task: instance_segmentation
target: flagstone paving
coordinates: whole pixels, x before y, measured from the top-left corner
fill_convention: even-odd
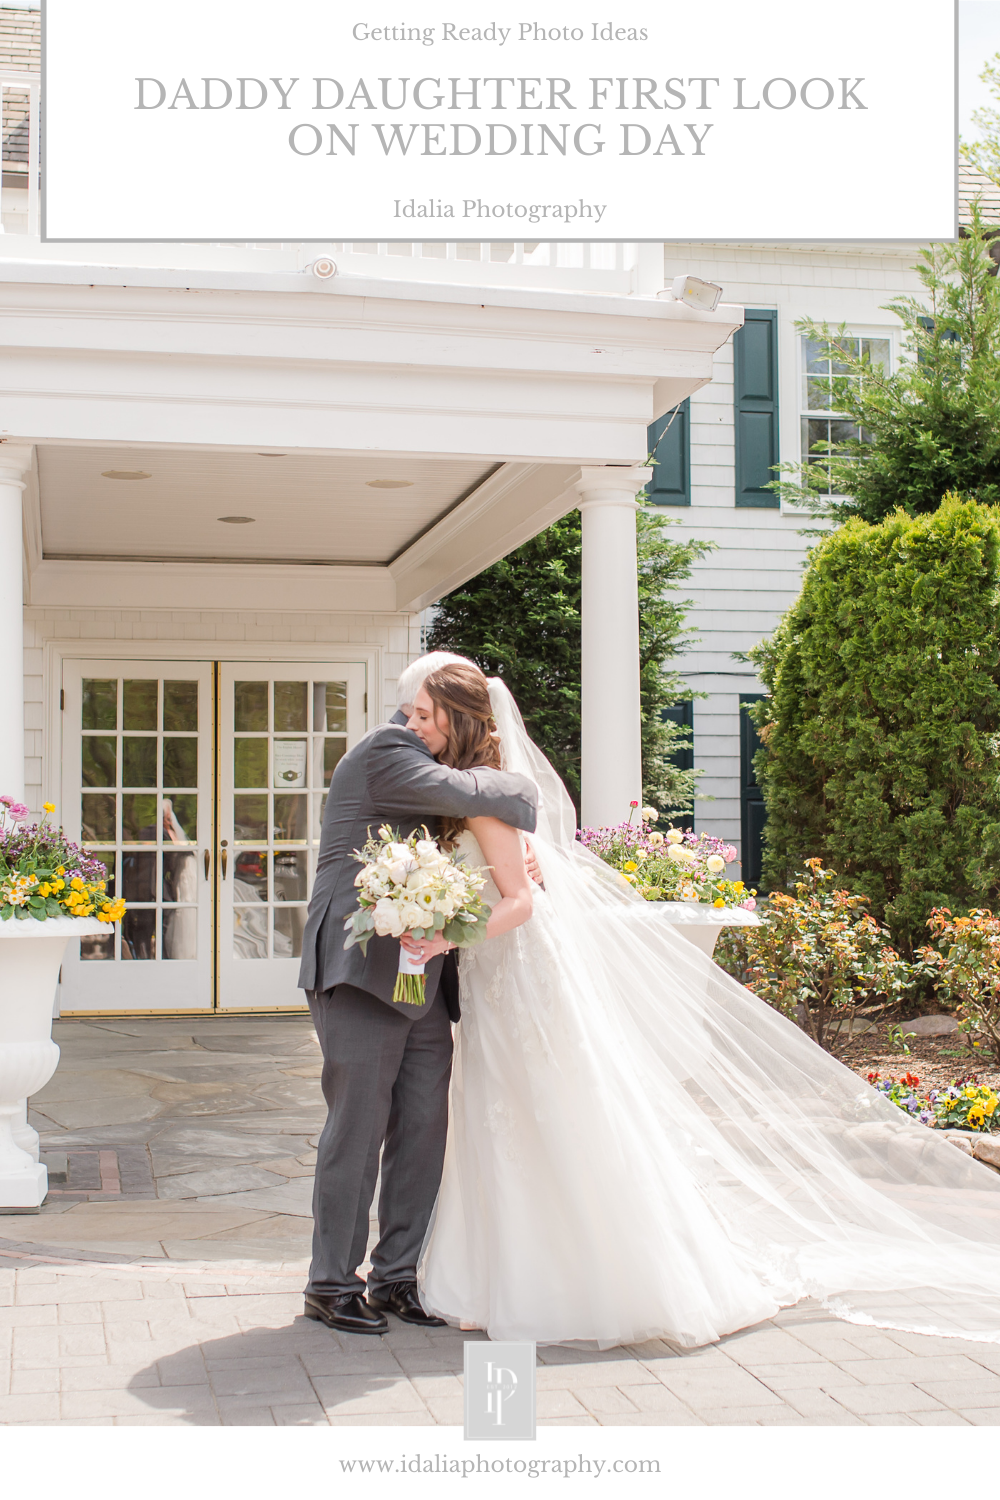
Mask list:
[[[39,1214],[0,1214],[0,1423],[108,1425],[444,1425],[461,1424],[463,1343],[483,1335],[410,1328],[394,1320],[382,1339],[340,1335],[302,1317],[302,1290],[311,1229],[309,1200],[315,1144],[323,1119],[318,1049],[307,1018],[57,1022],[62,1061],[51,1083],[33,1100],[31,1117],[58,1178]],[[598,1353],[555,1347],[538,1349],[538,1416],[541,1425],[1000,1425],[1000,1346],[848,1326],[806,1303],[704,1349],[685,1354],[659,1341]]]

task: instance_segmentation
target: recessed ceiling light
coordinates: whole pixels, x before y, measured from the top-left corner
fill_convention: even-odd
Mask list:
[[[256,456],[271,458],[278,458],[288,456],[284,453],[272,452],[258,452]]]
[[[152,477],[149,472],[138,470],[133,471],[119,470],[111,470],[107,471],[102,471],[102,477],[118,480],[143,480]]]
[[[233,515],[216,518],[222,523],[238,525],[251,523],[255,521],[254,517],[239,515]]]
[[[413,486],[414,481],[398,479],[374,479],[366,482],[367,486],[378,489],[394,489]]]

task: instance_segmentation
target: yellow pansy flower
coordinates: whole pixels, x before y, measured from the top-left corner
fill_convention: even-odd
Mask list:
[[[638,868],[636,861],[629,860],[624,863],[624,870],[627,872],[634,872]]]
[[[47,813],[52,813],[55,809],[55,804],[50,802],[44,802],[43,805],[43,810]]]
[[[714,908],[723,908],[725,905],[724,899],[718,898],[713,903]]]

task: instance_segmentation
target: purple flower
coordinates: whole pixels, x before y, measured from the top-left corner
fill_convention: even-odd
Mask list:
[[[932,1112],[926,1109],[921,1111],[919,1117],[920,1123],[929,1124],[933,1118]]]

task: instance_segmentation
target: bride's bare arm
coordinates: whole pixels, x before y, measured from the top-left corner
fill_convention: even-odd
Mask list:
[[[477,817],[468,819],[468,826],[480,845],[485,862],[491,869],[493,879],[502,899],[493,909],[487,925],[487,937],[494,938],[521,925],[532,916],[532,887],[526,869],[522,843],[517,830],[493,817]]]

